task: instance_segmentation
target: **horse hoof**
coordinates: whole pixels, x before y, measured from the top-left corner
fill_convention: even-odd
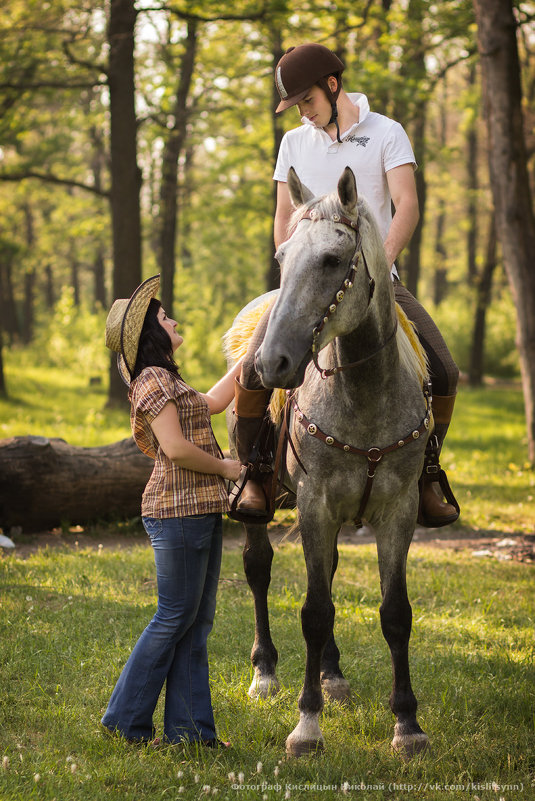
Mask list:
[[[286,751],[288,756],[297,757],[318,753],[324,751],[324,739],[318,723],[318,713],[311,713],[301,712],[299,723],[286,740]]]
[[[323,679],[321,683],[322,690],[325,696],[332,700],[343,703],[349,701],[351,694],[350,684],[344,677],[335,677]]]
[[[408,761],[418,754],[422,753],[428,750],[430,746],[429,737],[423,732],[411,734],[396,734],[392,742],[392,748],[406,761]]]
[[[323,739],[310,741],[301,741],[297,739],[292,740],[290,735],[286,742],[286,752],[289,757],[298,757],[318,754],[324,752],[324,743]]]
[[[279,692],[280,686],[279,682],[275,675],[260,678],[260,677],[255,676],[248,690],[248,696],[252,699],[266,699],[277,694]]]

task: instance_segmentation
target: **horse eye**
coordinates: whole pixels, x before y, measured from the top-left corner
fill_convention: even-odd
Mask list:
[[[325,268],[335,268],[339,266],[340,262],[340,258],[333,254],[326,254],[323,259],[323,263]]]

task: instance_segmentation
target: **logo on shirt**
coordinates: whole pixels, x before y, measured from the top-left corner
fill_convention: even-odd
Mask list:
[[[370,141],[370,137],[364,136],[359,137],[354,135],[349,135],[344,141],[352,142],[356,143],[357,146],[361,146],[366,147],[367,143]]]

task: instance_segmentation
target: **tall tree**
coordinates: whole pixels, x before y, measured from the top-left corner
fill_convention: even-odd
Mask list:
[[[275,163],[283,136],[284,132],[281,116],[277,115],[275,111],[280,100],[276,86],[274,81],[271,81],[271,101],[270,108],[273,137],[273,163]],[[266,287],[267,291],[278,288],[280,281],[280,268],[278,263],[275,258],[275,252],[273,234],[273,226],[270,233],[272,233],[269,252],[268,269]],[[284,52],[282,44],[282,35],[280,27],[276,24],[273,24],[270,29],[270,38],[273,70],[273,74],[278,63]],[[273,181],[273,197],[272,206],[274,218],[277,200],[277,183]]]
[[[173,317],[174,281],[176,262],[176,249],[178,218],[178,198],[179,158],[183,152],[186,140],[188,117],[188,100],[195,62],[198,22],[190,18],[187,22],[187,33],[178,71],[174,68],[173,73],[179,73],[171,115],[166,114],[165,139],[162,157],[160,186],[158,260],[162,284],[161,295],[162,303],[169,316]]]
[[[535,272],[533,268],[533,255],[535,251],[535,222],[528,173],[522,109],[522,93],[517,38],[517,29],[512,0],[474,0],[483,86],[484,105],[489,137],[489,165],[498,236],[501,243],[504,261],[517,312],[517,331],[527,423],[528,443],[528,454],[531,461],[535,461]]]
[[[141,281],[141,230],[140,205],[141,173],[137,163],[137,126],[135,106],[134,53],[134,34],[137,15],[134,0],[111,0],[108,26],[109,60],[107,72],[110,97],[111,202],[113,243],[113,298],[128,297]],[[125,391],[112,358],[108,402],[112,404],[125,402]]]
[[[426,206],[427,186],[425,174],[425,141],[428,99],[427,82],[426,49],[427,45],[424,24],[427,0],[409,0],[406,15],[406,27],[403,59],[400,69],[400,73],[412,95],[409,127],[416,160],[419,166],[415,174],[416,187],[419,201],[420,215],[419,219],[402,261],[405,282],[408,290],[416,297],[421,267],[421,248]],[[402,107],[403,102],[407,99],[406,95],[397,100],[396,118],[405,121],[406,112]]]
[[[477,198],[479,187],[478,164],[478,134],[476,105],[469,111],[470,115],[467,130],[466,164],[467,172],[468,196],[467,221],[468,225],[467,236],[467,265],[468,281],[473,284],[477,275],[477,264],[476,260],[477,254],[478,224],[478,207]],[[468,81],[470,89],[473,89],[476,83],[476,67],[474,63],[470,67]]]
[[[469,382],[471,386],[481,386],[483,382],[484,366],[484,350],[487,312],[490,306],[493,275],[497,264],[496,253],[497,244],[496,237],[496,226],[495,215],[492,213],[488,234],[485,260],[479,278],[476,289],[476,308],[470,353],[469,374]]]

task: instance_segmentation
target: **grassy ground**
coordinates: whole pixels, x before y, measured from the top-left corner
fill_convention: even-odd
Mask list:
[[[380,629],[378,610],[380,599],[374,546],[343,545],[334,590],[337,612],[336,633],[342,652],[342,666],[353,688],[351,705],[327,704],[321,721],[327,749],[322,756],[285,760],[284,740],[297,722],[297,699],[303,678],[304,650],[298,614],[305,595],[301,548],[288,542],[276,548],[271,596],[272,632],[280,654],[279,675],[283,687],[278,698],[254,703],[245,695],[251,679],[249,653],[253,636],[252,600],[242,573],[240,550],[227,539],[214,629],[210,641],[213,699],[220,736],[231,739],[234,747],[225,753],[168,747],[156,751],[102,736],[99,721],[116,678],[135,641],[154,611],[155,591],[151,550],[142,539],[130,549],[54,549],[38,551],[24,560],[16,554],[0,558],[1,637],[0,800],[39,799],[139,801],[143,799],[338,799],[347,795],[363,799],[534,799],[533,638],[534,608],[532,568],[522,564],[475,560],[467,550],[458,554],[414,544],[409,555],[408,580],[414,616],[411,656],[413,684],[420,703],[419,720],[432,742],[432,752],[406,764],[390,751],[394,723],[388,707],[390,660]],[[161,702],[154,719],[161,730]]]
[[[140,532],[139,543],[129,548],[62,547],[38,550],[25,558],[18,552],[0,555],[0,761],[0,801],[112,799],[118,801],[217,797],[225,799],[339,798],[350,795],[364,799],[535,799],[535,770],[533,699],[533,567],[521,563],[474,559],[468,550],[458,553],[414,543],[409,556],[408,578],[414,617],[411,658],[414,687],[420,703],[420,723],[431,738],[432,752],[406,765],[389,750],[394,724],[388,707],[390,659],[378,625],[379,587],[374,546],[343,545],[334,590],[337,609],[336,633],[343,654],[341,663],[354,691],[350,706],[327,703],[321,722],[327,745],[325,755],[286,761],[283,743],[297,721],[297,699],[303,679],[304,651],[298,614],[304,598],[304,567],[300,548],[287,542],[277,548],[271,595],[272,630],[280,655],[281,694],[273,700],[251,703],[246,694],[251,678],[249,654],[253,636],[252,600],[243,576],[240,551],[227,536],[215,627],[210,642],[213,700],[220,734],[233,740],[233,750],[223,753],[166,748],[155,751],[101,736],[99,721],[116,678],[135,641],[154,611],[155,587],[151,552]],[[535,531],[535,475],[525,460],[525,426],[521,391],[517,388],[461,389],[443,460],[464,512],[459,527],[509,533]],[[61,437],[81,447],[105,444],[129,435],[127,412],[107,411],[105,387],[88,388],[88,375],[34,367],[19,356],[6,355],[10,400],[0,400],[0,437],[30,434]],[[214,421],[218,439],[225,445],[223,416]],[[155,723],[161,727],[162,707],[158,706]]]

